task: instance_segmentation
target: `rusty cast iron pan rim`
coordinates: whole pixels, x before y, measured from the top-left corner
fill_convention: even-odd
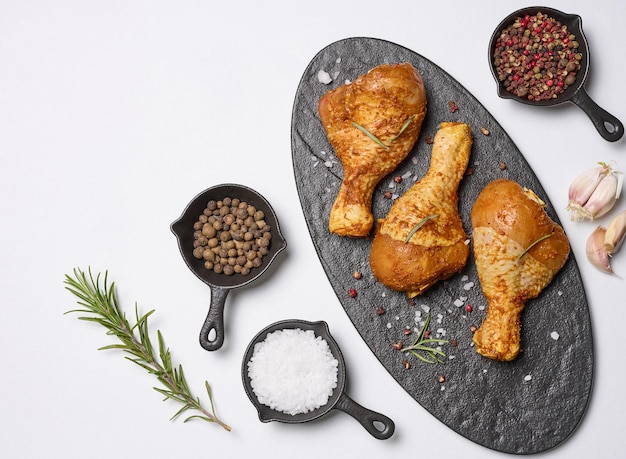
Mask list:
[[[288,319],[279,321],[269,325],[259,332],[250,342],[244,354],[242,362],[241,375],[244,389],[248,397],[257,410],[260,421],[266,423],[272,421],[290,424],[297,424],[317,420],[334,409],[338,409],[348,414],[357,420],[371,435],[380,440],[388,439],[393,435],[395,428],[394,422],[385,416],[365,408],[352,400],[346,393],[346,372],[344,359],[339,346],[332,336],[327,323],[323,321],[312,322],[298,319]],[[259,402],[253,390],[247,366],[253,355],[255,345],[265,340],[268,334],[277,331],[286,329],[313,330],[316,336],[320,337],[326,341],[331,352],[338,362],[337,385],[326,404],[309,412],[292,415],[273,409]]]
[[[499,98],[510,99],[532,106],[553,106],[568,102],[573,103],[583,110],[591,120],[599,134],[606,140],[611,142],[619,140],[624,134],[624,126],[617,118],[596,104],[585,91],[584,85],[589,73],[590,52],[588,42],[584,34],[582,26],[582,18],[575,14],[568,14],[553,8],[540,6],[533,6],[520,9],[510,14],[500,22],[494,31],[489,42],[488,55],[490,70],[497,84],[497,90]],[[504,28],[513,23],[517,17],[522,17],[527,14],[533,15],[540,11],[568,26],[568,30],[576,36],[582,56],[580,63],[581,67],[577,75],[575,84],[570,86],[554,99],[537,101],[529,100],[508,92],[504,86],[503,82],[499,81],[493,61],[493,56],[497,39]]]

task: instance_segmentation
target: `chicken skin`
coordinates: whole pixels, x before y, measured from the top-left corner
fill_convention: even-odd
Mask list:
[[[464,268],[469,255],[468,237],[464,230],[458,208],[458,187],[468,165],[473,139],[470,128],[467,124],[444,122],[439,127],[434,139],[429,169],[426,175],[395,201],[384,219],[379,220],[370,253],[370,265],[374,275],[381,283],[394,290],[405,292],[411,298],[421,294],[438,281],[449,277]]]
[[[538,296],[563,266],[568,258],[570,249],[568,240],[562,228],[545,213],[545,204],[531,191],[523,188],[516,182],[505,179],[497,179],[486,186],[473,205],[471,216],[475,262],[482,290],[487,300],[486,318],[473,336],[476,352],[488,358],[501,361],[513,361],[520,351],[520,324],[521,314],[527,301]]]
[[[371,212],[372,195],[376,186],[383,177],[395,169],[409,154],[417,140],[426,111],[426,95],[422,78],[416,69],[409,62],[393,65],[381,65],[372,69],[352,82],[330,91],[321,97],[318,108],[321,120],[329,141],[342,165],[344,174],[341,186],[330,213],[329,230],[341,236],[364,237],[368,236],[373,225],[374,218]]]

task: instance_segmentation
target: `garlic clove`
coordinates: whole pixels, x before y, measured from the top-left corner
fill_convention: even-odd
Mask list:
[[[621,192],[620,179],[621,173],[613,172],[603,178],[598,185],[583,208],[588,214],[591,220],[598,218],[604,215],[613,208]]]
[[[626,237],[626,209],[615,216],[608,225],[606,231],[603,245],[606,252],[610,256],[617,252],[621,247]]]
[[[578,176],[572,183],[569,188],[569,203],[575,205],[584,206],[591,196],[593,192],[600,182],[611,170],[610,166],[604,163],[599,163],[601,167],[596,167],[585,172]]]
[[[586,249],[586,254],[589,261],[597,268],[601,271],[610,274],[614,274],[612,268],[611,268],[608,254],[604,247],[604,242],[606,231],[605,227],[599,226],[590,235],[587,240]]]

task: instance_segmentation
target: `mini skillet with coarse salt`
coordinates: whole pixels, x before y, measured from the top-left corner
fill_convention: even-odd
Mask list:
[[[582,29],[582,20],[580,16],[572,14],[567,14],[552,8],[535,6],[521,9],[512,13],[502,20],[495,30],[490,40],[488,52],[491,71],[497,83],[498,94],[501,98],[508,99],[535,106],[552,106],[567,102],[571,102],[575,104],[586,113],[599,133],[605,140],[613,142],[618,140],[623,136],[624,130],[623,124],[615,117],[596,104],[585,91],[584,86],[589,72],[590,58],[589,46]],[[575,35],[579,45],[579,51],[582,56],[580,63],[580,69],[577,73],[575,83],[569,86],[555,98],[547,100],[529,100],[507,91],[503,81],[499,81],[493,58],[497,41],[503,30],[514,23],[517,18],[535,15],[539,12],[543,13],[567,26],[569,33]]]
[[[171,223],[171,229],[177,238],[178,244],[182,257],[189,268],[195,275],[209,286],[211,290],[211,300],[208,313],[200,332],[200,344],[205,350],[212,351],[220,349],[223,345],[225,336],[224,317],[224,310],[226,298],[230,290],[248,285],[262,275],[267,270],[278,254],[286,248],[287,244],[281,233],[277,217],[272,207],[266,199],[253,189],[238,184],[222,184],[207,189],[196,196],[187,206],[179,219]],[[259,210],[263,211],[265,220],[270,227],[272,237],[267,254],[263,257],[261,266],[252,269],[248,275],[237,273],[230,275],[215,272],[206,268],[203,261],[193,256],[194,230],[193,225],[203,213],[209,200],[221,200],[226,197],[235,198],[254,206]]]
[[[248,346],[244,355],[241,372],[244,388],[246,393],[258,412],[260,421],[266,423],[272,421],[292,424],[313,421],[325,415],[335,408],[353,417],[374,437],[381,440],[390,438],[394,434],[395,424],[391,419],[379,413],[370,410],[353,401],[345,392],[346,378],[346,367],[340,348],[330,333],[327,323],[323,321],[311,322],[300,320],[283,320],[270,325],[263,329],[254,337]],[[260,403],[254,392],[248,370],[248,364],[254,353],[255,345],[265,340],[268,334],[277,331],[286,329],[313,330],[316,337],[320,337],[326,341],[332,354],[338,362],[337,384],[326,404],[309,412],[292,415],[273,409],[266,405]]]

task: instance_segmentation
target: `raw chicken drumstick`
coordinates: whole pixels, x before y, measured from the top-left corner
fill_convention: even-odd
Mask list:
[[[330,214],[329,231],[342,236],[367,237],[370,231],[374,220],[371,210],[372,195],[376,186],[383,177],[395,169],[408,155],[417,140],[426,111],[426,96],[422,78],[415,68],[408,62],[394,65],[385,64],[374,68],[351,83],[339,87],[326,93],[319,101],[319,114],[330,143],[343,166],[343,180]]]
[[[468,165],[473,140],[470,127],[466,124],[445,122],[440,125],[433,142],[430,167],[425,176],[394,202],[385,219],[379,220],[370,253],[370,263],[374,276],[387,287],[404,292],[411,298],[420,294],[439,280],[445,279],[464,268],[469,254],[468,237],[464,230],[458,208],[458,187]]]
[[[520,317],[526,302],[540,294],[566,262],[570,249],[567,238],[562,228],[548,217],[544,209],[545,205],[532,191],[523,188],[515,182],[507,179],[497,179],[486,186],[475,202],[471,213],[473,246],[477,270],[482,290],[487,300],[486,318],[473,336],[477,353],[494,360],[509,361],[515,359],[520,350]]]

